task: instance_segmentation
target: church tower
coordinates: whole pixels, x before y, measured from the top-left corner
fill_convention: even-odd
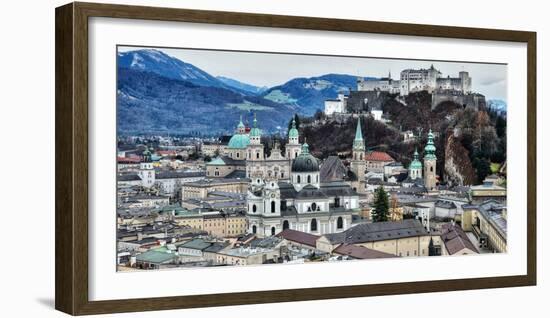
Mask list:
[[[155,172],[152,161],[152,156],[150,150],[146,147],[143,153],[143,160],[140,164],[140,169],[138,174],[142,181],[142,186],[149,188],[153,186],[155,182]]]
[[[351,165],[350,167],[352,172],[358,177],[358,181],[362,181],[365,176],[366,167],[365,156],[365,145],[362,134],[361,125],[361,117],[359,117],[356,129],[356,133],[355,138],[353,142],[352,156]]]
[[[297,128],[296,127],[296,123],[294,117],[292,120],[291,128],[288,133],[288,142],[285,148],[286,148],[286,155],[287,159],[292,160],[296,158],[300,155],[301,151],[301,146],[299,142],[299,133]]]
[[[257,118],[256,120],[256,115],[254,115],[253,126],[250,131],[249,135],[250,141],[247,151],[248,152],[247,156],[247,160],[255,161],[264,160],[264,148],[261,142],[261,131],[258,127]]]
[[[435,154],[436,148],[434,144],[434,136],[430,128],[428,136],[428,140],[424,150],[425,150],[424,157],[424,182],[427,189],[430,190],[434,189],[436,185],[436,161],[437,159]]]
[[[415,147],[414,157],[409,166],[409,173],[410,179],[414,180],[418,178],[422,179],[422,164],[419,159],[419,155],[417,150]]]

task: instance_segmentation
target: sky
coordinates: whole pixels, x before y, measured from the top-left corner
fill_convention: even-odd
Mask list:
[[[458,72],[463,70],[469,72],[472,79],[472,90],[484,95],[489,99],[496,99],[507,100],[506,78],[507,66],[502,64],[494,64],[420,60],[390,59],[367,57],[353,57],[302,55],[232,51],[217,51],[193,49],[155,48],[171,56],[175,57],[185,62],[190,63],[214,76],[225,76],[239,81],[257,86],[273,87],[284,83],[296,77],[313,77],[331,73],[344,74],[367,77],[386,77],[390,71],[393,79],[398,79],[401,71],[408,68],[428,68],[433,64],[435,68],[441,71],[443,76],[458,77]],[[118,47],[121,52],[141,49],[134,47]]]

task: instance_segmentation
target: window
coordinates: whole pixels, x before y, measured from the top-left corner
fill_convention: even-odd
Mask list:
[[[281,178],[284,178],[284,172],[281,172]]]
[[[239,157],[239,153],[237,151],[236,156],[238,159]]]
[[[311,230],[312,232],[317,231],[317,223],[316,219],[312,219],[311,222]]]
[[[256,213],[255,212],[257,211],[257,207],[254,203],[252,207],[252,212]]]
[[[309,174],[307,177],[307,183],[311,183],[311,177]]]
[[[257,229],[256,225],[253,225],[252,230],[253,234],[256,234],[257,233]]]
[[[271,213],[275,213],[275,208],[276,204],[275,201],[271,201]]]
[[[342,229],[343,227],[343,221],[342,217],[338,217],[337,222],[337,229]]]
[[[433,172],[433,166],[430,167],[430,172]]]
[[[297,183],[301,183],[301,178],[299,174],[297,177]]]
[[[272,236],[275,235],[275,227],[271,227],[271,234]]]
[[[337,207],[341,206],[340,205],[340,198],[336,197],[334,202],[334,206]]]
[[[311,208],[312,211],[316,211],[317,209],[317,205],[314,201],[314,203],[312,203]]]
[[[289,224],[288,220],[285,220],[283,223],[283,230],[288,229],[289,229]]]
[[[256,154],[256,158],[259,159],[260,155],[258,151]]]

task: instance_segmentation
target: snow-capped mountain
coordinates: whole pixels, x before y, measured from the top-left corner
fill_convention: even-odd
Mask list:
[[[197,85],[227,88],[225,84],[213,76],[189,63],[186,63],[174,57],[172,57],[158,50],[152,49],[144,49],[127,52],[122,52],[118,53],[118,67],[131,69],[141,71],[154,73],[164,77],[179,80],[183,80]]]

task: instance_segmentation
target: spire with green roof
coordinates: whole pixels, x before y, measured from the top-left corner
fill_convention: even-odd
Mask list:
[[[411,162],[409,168],[410,170],[417,169],[422,169],[422,164],[419,159],[419,154],[416,148],[415,147],[414,158]]]
[[[257,121],[256,114],[254,114],[253,125],[252,129],[250,131],[250,137],[261,137],[261,131],[258,127],[257,125]]]
[[[304,142],[302,146],[301,153],[300,155],[305,155],[309,154],[309,145],[307,144],[307,140],[304,140]]]
[[[355,137],[353,144],[353,150],[358,151],[365,151],[365,147],[363,138],[362,134],[361,125],[361,119],[359,116],[358,121]]]
[[[425,150],[424,159],[434,159],[435,161],[436,157],[435,154],[436,148],[434,144],[434,136],[431,129],[430,128],[428,135],[428,140],[426,145],[424,149]]]
[[[292,120],[291,129],[289,130],[288,137],[291,138],[298,138],[299,134],[299,133],[296,127],[296,122],[294,117]]]

